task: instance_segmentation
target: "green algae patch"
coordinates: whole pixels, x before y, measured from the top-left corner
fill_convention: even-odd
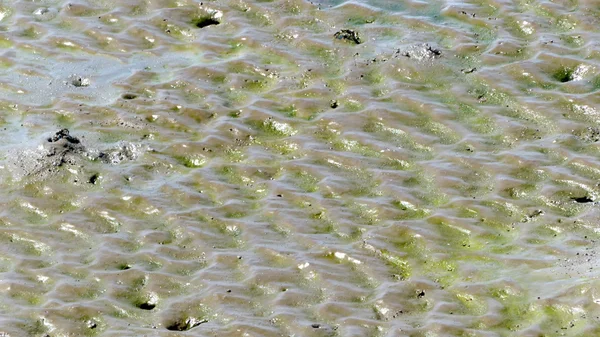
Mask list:
[[[579,174],[588,178],[596,180],[600,180],[600,169],[596,168],[592,163],[588,163],[576,161],[572,161],[566,166],[568,167],[575,172]]]
[[[410,257],[417,260],[423,260],[427,259],[430,252],[429,248],[427,246],[427,240],[426,238],[410,229],[398,226],[393,228],[389,236],[387,234],[387,241],[394,245],[397,250],[406,253]]]
[[[368,146],[364,145],[357,141],[343,138],[339,138],[332,141],[333,149],[340,151],[346,151],[355,153],[359,154],[363,156],[373,157],[377,157],[381,154],[379,152],[373,149]]]
[[[286,140],[278,140],[274,141],[265,141],[261,143],[264,147],[284,156],[290,157],[290,159],[295,159],[295,158],[304,156],[304,152],[300,149],[300,145],[298,143]]]
[[[582,35],[576,34],[578,35],[561,34],[560,38],[568,47],[575,48],[580,48],[584,46],[586,41],[585,40]]]
[[[433,151],[431,147],[421,144],[414,139],[405,131],[401,129],[389,127],[384,124],[384,120],[380,118],[376,118],[369,121],[364,125],[363,129],[365,132],[372,133],[382,136],[386,141],[390,141],[408,149],[415,152],[427,155],[431,155]]]
[[[330,218],[327,214],[325,210],[320,211],[312,214],[311,213],[310,218],[317,221],[315,222],[317,223],[314,227],[314,234],[328,234],[332,233],[337,235],[339,229],[339,225]]]
[[[393,274],[400,280],[405,280],[409,279],[412,273],[412,268],[408,261],[393,253],[387,250],[380,250],[378,255],[388,266]]]
[[[212,220],[207,224],[214,229],[218,236],[213,239],[216,247],[227,248],[240,248],[245,246],[246,242],[244,237],[243,232],[241,227],[229,221]]]
[[[536,195],[539,191],[538,185],[529,183],[525,183],[514,186],[509,187],[503,190],[503,193],[512,199],[518,200],[521,199],[526,199]]]
[[[375,225],[380,221],[378,212],[377,208],[373,205],[369,205],[364,203],[355,203],[348,204],[348,207],[355,215],[360,222],[369,225]]]
[[[504,201],[492,200],[484,200],[481,204],[495,211],[495,213],[504,218],[508,218],[518,220],[522,219],[526,216],[525,212],[521,208],[514,204],[509,202]]]
[[[289,124],[287,123],[278,121],[271,117],[265,119],[262,123],[258,124],[259,128],[264,132],[269,135],[277,136],[282,137],[289,137],[295,135],[298,131]]]
[[[450,104],[450,108],[455,112],[456,119],[461,122],[466,124],[469,129],[482,134],[488,134],[492,133],[498,129],[497,123],[494,118],[485,114],[478,109],[471,105],[464,103],[460,102],[458,103]]]
[[[458,224],[453,223],[446,219],[439,217],[432,217],[427,220],[430,224],[434,225],[439,234],[444,238],[447,243],[455,248],[461,249],[474,250],[482,248],[482,244],[474,239],[474,236],[470,230],[462,227]]]
[[[3,241],[6,246],[12,246],[16,248],[24,254],[35,256],[46,256],[52,253],[52,247],[39,240],[15,233],[4,232],[0,234],[0,241]]]
[[[585,311],[582,307],[572,306],[560,303],[547,304],[543,309],[545,316],[539,326],[545,331],[553,331],[568,330],[572,331],[574,330],[583,333],[588,323]]]
[[[409,202],[404,200],[395,200],[391,202],[393,206],[402,211],[398,218],[400,220],[417,219],[421,219],[426,217],[431,214],[431,210],[426,208],[420,208]]]
[[[449,201],[448,195],[438,190],[434,185],[424,184],[420,186],[418,185],[414,187],[421,187],[421,189],[417,188],[414,192],[414,195],[418,198],[425,204],[430,206],[437,207],[447,204]],[[412,184],[412,179],[407,179],[405,183]]]
[[[305,192],[311,193],[316,192],[319,190],[318,182],[319,184],[320,179],[306,171],[302,170],[293,174],[292,178],[296,185]]]
[[[200,154],[190,154],[188,155],[178,156],[176,157],[179,162],[184,166],[190,168],[198,168],[203,166],[206,162],[206,157]]]
[[[420,128],[425,132],[432,135],[436,136],[442,144],[452,144],[456,142],[462,138],[453,130],[449,127],[440,122],[434,121],[428,118],[421,118],[415,121],[414,125]]]
[[[364,109],[364,105],[360,100],[352,98],[347,98],[340,101],[343,105],[346,111],[353,112],[358,112],[363,110]]]
[[[38,306],[44,303],[44,296],[42,292],[23,289],[11,289],[10,294],[9,292],[11,298],[21,301],[29,305],[34,306]]]
[[[486,300],[482,297],[471,294],[464,292],[458,292],[454,294],[456,300],[460,306],[459,313],[465,315],[469,315],[480,316],[485,314],[488,310],[488,306]]]
[[[452,262],[453,258],[449,257],[445,259],[429,259],[425,261],[423,268],[425,273],[429,278],[437,283],[441,286],[445,288],[452,286],[459,278],[457,262],[453,261]]]
[[[535,199],[538,203],[547,207],[557,214],[563,216],[567,217],[571,217],[579,215],[590,208],[590,205],[586,205],[585,203],[578,203],[573,200],[570,200],[571,196],[571,192],[564,192],[554,196],[550,197],[544,196],[539,196]]]

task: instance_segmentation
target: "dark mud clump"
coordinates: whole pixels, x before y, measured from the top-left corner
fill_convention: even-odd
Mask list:
[[[9,163],[15,178],[18,180],[25,177],[36,179],[46,179],[53,175],[58,173],[63,166],[75,167],[77,170],[85,165],[84,163],[89,157],[88,151],[79,138],[71,135],[68,129],[62,129],[47,139],[43,145],[35,149],[28,149],[15,152],[9,156]]]
[[[360,44],[364,42],[359,34],[359,33],[353,30],[348,29],[344,29],[335,33],[334,36],[336,39],[351,42],[355,44]]]
[[[204,319],[198,319],[191,317],[187,317],[187,318],[180,320],[175,321],[171,323],[166,326],[167,330],[174,331],[187,331],[202,324],[207,323],[208,323],[208,320]]]
[[[56,133],[53,137],[48,138],[47,140],[51,145],[48,150],[47,157],[51,162],[53,166],[61,166],[66,163],[71,164],[77,164],[78,160],[77,157],[86,153],[86,149],[78,138],[71,136],[68,129],[62,129]]]
[[[430,47],[432,46],[427,46],[427,53],[428,51],[430,55],[434,57],[440,57],[442,54],[441,50],[436,48]]]
[[[61,129],[53,135],[47,138],[43,144],[35,149],[16,150],[9,155],[8,162],[14,178],[18,180],[25,178],[37,180],[45,180],[60,173],[63,166],[76,170],[68,170],[77,176],[74,182],[86,181],[92,184],[98,184],[102,178],[101,173],[85,173],[87,165],[92,161],[99,161],[105,164],[117,164],[125,160],[136,160],[142,151],[140,145],[124,142],[114,147],[102,151],[84,146],[81,139],[72,135],[68,129]],[[87,176],[79,176],[83,173]]]
[[[70,135],[70,133],[68,129],[63,129],[59,131],[52,137],[48,138],[48,142],[54,143],[64,139],[65,140],[69,143],[77,144],[81,143],[79,139]]]

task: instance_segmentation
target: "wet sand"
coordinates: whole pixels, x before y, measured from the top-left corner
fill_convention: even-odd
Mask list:
[[[146,1],[51,1],[0,3],[0,201],[0,336],[23,336],[593,336],[599,334],[598,231],[600,180],[599,44],[600,11],[594,1],[354,1]]]

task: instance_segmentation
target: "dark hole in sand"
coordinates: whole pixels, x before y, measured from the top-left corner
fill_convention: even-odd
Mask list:
[[[122,97],[123,99],[130,100],[137,98],[137,95],[129,93],[125,94],[123,94]]]
[[[156,304],[155,303],[145,302],[143,303],[141,303],[137,306],[141,309],[146,310],[151,310],[155,308],[156,306]]]
[[[97,184],[98,183],[101,176],[97,173],[93,175],[92,175],[89,180],[89,183],[93,184]]]
[[[216,25],[220,24],[220,21],[215,19],[211,17],[207,17],[205,18],[201,18],[195,21],[194,23],[196,27],[201,28],[208,27],[206,26]]]
[[[594,201],[594,200],[587,196],[583,196],[585,197],[576,197],[570,198],[573,200],[577,202],[578,203],[589,203]]]
[[[559,70],[553,75],[554,78],[562,83],[565,83],[573,80],[573,70],[567,68],[563,68]]]

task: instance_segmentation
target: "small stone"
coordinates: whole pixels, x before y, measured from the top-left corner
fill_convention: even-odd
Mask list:
[[[33,13],[34,18],[39,21],[49,21],[53,19],[57,16],[58,12],[58,10],[54,8],[43,7],[39,7],[41,8],[36,9]]]
[[[205,319],[200,320],[192,317],[189,317],[184,320],[175,321],[167,326],[167,330],[174,331],[186,331],[191,329],[201,324],[206,323],[209,321]]]
[[[77,77],[71,81],[72,85],[76,87],[86,87],[90,85],[91,83],[90,79],[85,77]]]

